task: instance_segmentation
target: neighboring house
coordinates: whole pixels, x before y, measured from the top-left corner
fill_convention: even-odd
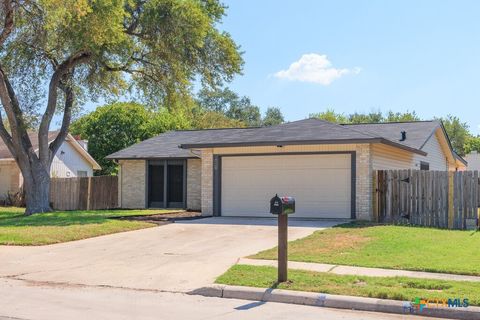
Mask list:
[[[337,218],[370,219],[372,211],[372,170],[388,169],[458,170],[466,167],[466,162],[455,154],[442,124],[436,121],[376,124],[340,125],[317,119],[307,119],[270,127],[235,129],[221,129],[168,132],[134,145],[109,156],[120,164],[119,183],[119,203],[125,208],[166,207],[180,207],[202,211],[204,215],[269,217],[269,199],[276,194],[296,197],[296,213],[292,216],[304,218]]]
[[[480,154],[476,151],[471,151],[470,153],[465,156],[465,158],[468,163],[467,170],[480,170]]]
[[[70,177],[93,176],[93,170],[98,170],[102,168],[99,165],[88,152],[86,148],[86,141],[77,141],[72,135],[68,134],[67,138],[60,148],[52,161],[51,172],[51,177]],[[8,192],[17,192],[23,183],[23,179],[19,169],[16,163],[6,145],[0,139],[0,199],[3,199]],[[38,135],[32,132],[29,136],[33,146],[37,151],[38,147]],[[49,132],[49,141],[52,142],[55,138],[58,132]]]

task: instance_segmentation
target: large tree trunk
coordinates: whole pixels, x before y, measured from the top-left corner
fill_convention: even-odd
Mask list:
[[[41,213],[48,212],[52,211],[49,200],[50,184],[50,176],[47,170],[43,169],[44,168],[38,169],[36,170],[25,170],[26,172],[22,174],[24,178],[24,190],[26,199],[26,208],[25,215],[30,215],[34,213]]]

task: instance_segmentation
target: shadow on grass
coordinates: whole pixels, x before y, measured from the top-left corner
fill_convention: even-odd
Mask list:
[[[115,217],[117,214],[110,211],[98,211],[80,212],[76,211],[43,213],[36,214],[29,216],[25,216],[16,212],[0,212],[0,227],[23,227],[46,226],[64,226],[77,225],[100,224],[107,222],[111,218]]]
[[[352,229],[367,228],[372,227],[386,225],[372,222],[364,221],[353,221],[351,222],[350,222],[333,226],[333,228],[341,228]]]

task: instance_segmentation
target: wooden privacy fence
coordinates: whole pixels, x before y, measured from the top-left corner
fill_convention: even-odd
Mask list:
[[[60,178],[52,178],[50,189],[50,201],[53,209],[58,210],[88,210],[109,209],[118,207],[118,176],[96,176],[94,177]]]
[[[398,170],[383,170],[374,172],[374,196],[373,200],[374,214],[378,222],[404,222],[424,226],[455,229],[472,229],[478,227],[478,209],[480,205],[479,171],[452,172],[440,171]]]

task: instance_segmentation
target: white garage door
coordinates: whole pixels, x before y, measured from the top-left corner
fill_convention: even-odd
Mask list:
[[[311,155],[283,155],[222,157],[221,190],[221,216],[258,216],[271,217],[269,210],[269,201],[277,192],[279,196],[286,195],[296,197],[296,213],[292,216],[304,218],[351,218],[351,154],[313,154]]]

